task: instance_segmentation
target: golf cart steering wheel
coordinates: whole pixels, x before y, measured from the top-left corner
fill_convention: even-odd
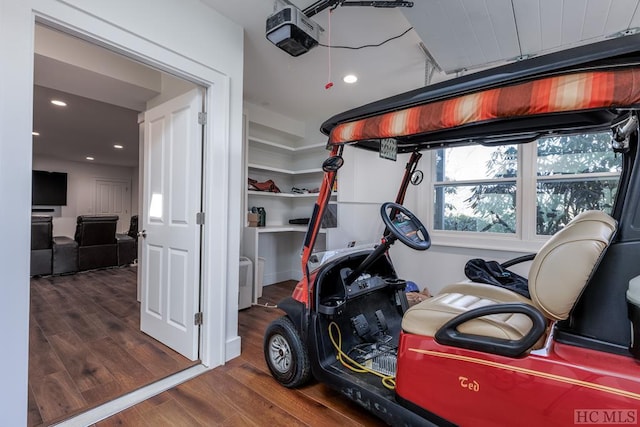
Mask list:
[[[387,228],[393,236],[409,247],[416,250],[422,251],[428,249],[431,244],[430,237],[425,227],[417,217],[402,205],[390,202],[386,202],[381,207],[381,213],[382,219]],[[390,217],[393,212],[393,218]]]

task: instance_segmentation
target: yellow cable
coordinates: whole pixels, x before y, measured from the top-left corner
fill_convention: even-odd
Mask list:
[[[332,343],[337,352],[336,358],[342,365],[351,370],[358,373],[371,373],[381,378],[383,386],[388,389],[393,390],[395,389],[395,377],[382,374],[366,367],[354,360],[341,349],[341,342],[342,340],[340,328],[335,322],[331,322],[328,328],[329,336]],[[332,327],[337,331],[338,340],[337,343],[333,334]],[[346,363],[347,360],[351,364]]]

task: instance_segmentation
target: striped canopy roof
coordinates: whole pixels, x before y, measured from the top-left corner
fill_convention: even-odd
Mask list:
[[[329,144],[333,145],[374,139],[407,137],[492,121],[548,114],[635,106],[640,104],[640,68],[622,68],[618,69],[577,72],[538,79],[503,87],[477,91],[457,97],[428,103],[339,124],[330,131]]]

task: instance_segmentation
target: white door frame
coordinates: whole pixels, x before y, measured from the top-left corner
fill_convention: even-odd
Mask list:
[[[209,113],[204,139],[204,201],[206,220],[203,230],[202,253],[202,293],[201,298],[204,316],[200,335],[201,363],[208,367],[215,367],[240,354],[240,337],[227,337],[227,306],[228,294],[227,290],[228,276],[228,229],[229,183],[230,119],[229,115],[230,93],[230,77],[143,38],[114,26],[96,17],[81,13],[74,22],[64,22],[50,18],[51,14],[35,12],[36,21],[99,45],[160,70],[170,73],[206,88],[207,92],[205,110]],[[217,167],[205,167],[214,163]],[[216,283],[224,285],[215,287]]]

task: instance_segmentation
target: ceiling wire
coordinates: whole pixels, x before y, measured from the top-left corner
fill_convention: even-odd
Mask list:
[[[418,46],[425,57],[425,67],[424,86],[428,86],[431,82],[434,75],[436,71],[442,71],[438,64],[427,49],[423,42],[420,42]]]
[[[328,75],[327,82],[325,86],[325,89],[330,89],[333,85],[333,83],[331,79],[331,49],[327,50],[328,56]],[[330,9],[328,13],[328,45],[331,46],[331,16],[333,12],[333,9]]]
[[[379,43],[375,44],[370,44],[359,46],[348,46],[332,45],[328,45],[320,43],[317,45],[324,47],[335,49],[344,49],[357,50],[365,48],[375,47],[379,47],[393,40],[400,38],[408,33],[414,27],[410,27],[400,34],[389,38]]]
[[[640,4],[640,1],[638,1],[635,6],[634,11],[630,18],[629,25],[627,26],[627,30],[628,32],[631,28],[631,25],[633,21],[633,19],[638,11],[638,8]],[[610,11],[610,8],[609,9]]]
[[[516,18],[515,7],[513,1],[514,0],[511,0],[511,6],[513,18],[516,34],[516,39],[518,43],[518,49],[520,54],[520,58],[523,58],[524,56],[522,49],[519,32],[517,19]]]

